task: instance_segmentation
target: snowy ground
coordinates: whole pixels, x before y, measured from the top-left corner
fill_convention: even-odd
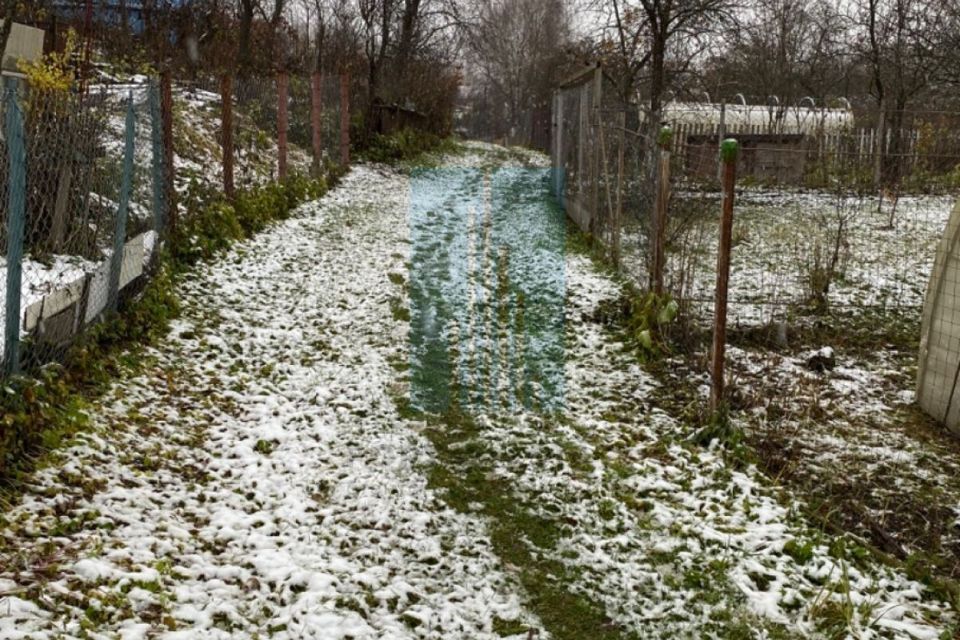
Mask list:
[[[175,140],[177,189],[182,192],[188,190],[193,181],[204,187],[222,190],[222,148],[219,142],[221,135],[221,96],[207,87],[184,85],[175,88],[175,107],[176,119],[174,133]],[[238,103],[234,111],[235,182],[239,189],[262,184],[277,178],[278,150],[273,129],[264,129],[257,125],[253,117],[245,112],[245,107],[258,108],[255,104]],[[309,171],[311,164],[310,154],[294,144],[288,144],[288,166],[290,171],[304,173]],[[274,87],[273,82],[265,82],[257,98],[270,105],[274,104],[275,96],[270,94]]]
[[[954,196],[904,196],[898,201],[893,228],[888,227],[891,203],[884,201],[882,213],[877,211],[877,198],[812,191],[745,189],[736,194],[730,284],[730,321],[734,324],[758,325],[789,317],[791,305],[806,303],[811,297],[811,274],[829,264],[836,244],[838,258],[835,277],[826,299],[832,307],[850,309],[868,308],[913,311],[921,308],[938,242],[956,200]],[[678,193],[673,200],[671,212],[675,224],[684,226],[671,233],[667,274],[670,291],[681,291],[698,315],[709,319],[712,313],[717,258],[719,201],[716,193]],[[624,238],[625,265],[646,278],[642,268],[645,243],[635,231],[627,231]]]
[[[565,410],[547,415],[528,411],[418,414],[405,405],[410,387],[408,334],[411,243],[408,221],[409,177],[386,168],[358,167],[328,196],[234,250],[181,288],[185,312],[161,346],[145,351],[143,365],[90,408],[96,427],[40,471],[20,503],[3,512],[0,534],[0,638],[467,638],[528,637],[528,628],[543,638],[777,637],[934,638],[950,635],[955,614],[922,586],[846,544],[818,535],[802,524],[789,497],[776,496],[756,470],[728,465],[720,451],[691,445],[682,422],[651,405],[658,385],[596,313],[600,304],[620,295],[619,286],[576,251],[564,255]],[[503,205],[535,225],[553,212],[535,184],[523,183]],[[473,145],[456,164],[486,166],[538,160]],[[468,190],[478,188],[467,181],[455,186],[436,210],[440,220]],[[494,298],[496,283],[474,268],[464,274],[474,289]]]
[[[841,197],[825,192],[745,189],[737,194],[731,263],[728,373],[734,422],[743,429],[768,475],[804,496],[816,519],[850,532],[883,551],[942,577],[960,579],[960,475],[960,445],[913,404],[921,309],[937,246],[956,198],[949,196],[906,196],[899,199],[893,228],[889,228],[890,201],[879,214],[875,198]],[[670,248],[671,285],[676,292],[682,279],[693,321],[708,332],[712,317],[717,237],[717,194],[681,193],[674,202],[678,213],[694,209],[690,224]],[[659,376],[682,400],[670,401],[676,409],[691,401],[701,406],[708,391],[706,346],[702,343],[692,352],[673,359]],[[823,265],[838,238],[838,273],[826,298],[826,309],[814,310],[805,305],[811,296],[810,276],[818,258]],[[828,366],[810,365],[811,358],[822,349],[830,353]],[[627,237],[628,254],[639,264],[637,235]],[[834,235],[842,222],[843,234]]]
[[[93,411],[99,427],[37,478],[35,491],[5,517],[2,591],[15,591],[0,604],[2,637],[71,637],[88,628],[132,638],[163,630],[171,637],[243,637],[272,631],[274,637],[485,637],[495,618],[511,620],[520,616],[519,602],[484,539],[482,522],[447,510],[426,487],[418,468],[430,455],[428,443],[398,417],[388,393],[395,373],[387,360],[405,347],[405,326],[391,319],[388,267],[403,268],[405,183],[399,176],[357,168],[336,193],[236,251],[183,289],[188,311],[159,351],[149,351],[143,373],[118,385]]]

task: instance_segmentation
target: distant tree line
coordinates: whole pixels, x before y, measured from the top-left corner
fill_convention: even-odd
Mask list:
[[[96,15],[107,5],[124,18],[96,25],[96,45],[111,59],[171,66],[190,73],[229,71],[239,74],[268,74],[280,69],[302,72],[350,73],[363,84],[362,95],[368,111],[376,101],[406,105],[435,117],[449,118],[458,98],[461,112],[469,115],[474,131],[498,135],[522,125],[533,110],[545,108],[558,81],[584,64],[601,61],[623,99],[642,105],[655,125],[666,100],[732,100],[737,93],[753,104],[836,106],[839,98],[849,98],[858,114],[881,127],[900,128],[913,109],[960,111],[960,0],[92,0]],[[0,0],[5,20],[0,29],[2,38],[9,17],[40,23],[61,11],[66,0]],[[136,9],[142,28],[135,33],[124,16]]]

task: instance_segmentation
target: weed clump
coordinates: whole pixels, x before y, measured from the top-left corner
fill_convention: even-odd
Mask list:
[[[377,134],[373,135],[367,147],[362,153],[363,157],[371,162],[393,163],[414,161],[424,154],[452,149],[453,144],[451,140],[428,133],[406,128],[390,134]]]

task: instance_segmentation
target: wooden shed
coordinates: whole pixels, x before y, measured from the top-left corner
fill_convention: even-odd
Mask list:
[[[388,135],[404,129],[408,129],[441,135],[447,133],[442,127],[431,121],[428,116],[413,109],[395,104],[386,104],[378,100],[373,107],[373,113],[375,121],[374,129],[377,133]]]
[[[738,161],[738,175],[742,177],[751,177],[758,180],[792,183],[802,182],[805,170],[808,147],[808,137],[803,134],[777,134],[755,133],[753,134],[732,134],[728,137],[736,138],[740,144],[741,151]],[[708,180],[716,175],[719,140],[717,135],[698,135],[692,134],[685,137],[685,157],[687,169],[690,175]]]

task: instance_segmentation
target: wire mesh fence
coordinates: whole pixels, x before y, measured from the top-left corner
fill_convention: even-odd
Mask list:
[[[161,242],[171,242],[170,225],[177,213],[170,194],[196,192],[198,198],[187,198],[185,216],[204,199],[226,194],[226,166],[235,165],[237,190],[278,179],[284,162],[287,174],[323,171],[338,160],[344,133],[341,129],[340,78],[284,78],[204,79],[173,83],[171,112],[164,116],[162,80],[138,76],[132,83],[92,85],[81,91],[28,89],[26,82],[9,81],[2,92],[3,117],[0,144],[0,245],[3,249],[2,375],[26,371],[61,358],[79,334],[114,310],[147,281],[157,263]],[[167,152],[171,146],[177,150],[172,163]]]
[[[290,77],[289,90],[290,113],[289,118],[289,137],[291,144],[305,150],[310,150],[319,170],[324,164],[336,164],[340,158],[341,114],[340,76],[325,74],[314,74],[310,76],[302,75],[294,75]]]
[[[340,148],[349,131],[341,131],[342,100],[340,93],[340,77],[332,75],[283,75],[270,77],[209,77],[182,83],[181,108],[190,118],[181,124],[204,143],[215,140],[218,146],[209,152],[188,140],[177,148],[177,154],[183,161],[177,172],[181,189],[187,189],[189,182],[215,185],[215,189],[231,193],[234,188],[247,188],[280,178],[281,164],[287,173],[320,173],[325,169],[340,163]],[[286,112],[282,114],[280,93],[285,93]]]
[[[9,196],[5,213],[7,234],[6,338],[4,348],[6,373],[28,369],[58,357],[77,334],[108,311],[116,310],[121,294],[149,268],[156,242],[157,194],[155,190],[150,84],[134,86],[97,87],[83,95],[54,90],[6,91],[5,139],[9,141],[4,181]],[[22,235],[10,232],[22,224]]]
[[[648,283],[652,256],[649,251],[655,201],[655,145],[639,110],[623,102],[611,88],[609,80],[599,68],[592,68],[574,76],[561,86],[554,99],[554,128],[552,149],[554,172],[554,190],[566,211],[582,230],[599,240],[614,264],[635,276],[639,282]]]
[[[737,201],[732,242],[729,320],[752,325],[780,321],[800,311],[830,308],[894,312],[918,319],[936,247],[953,203],[949,195],[959,186],[960,142],[952,135],[937,136],[937,126],[912,117],[910,129],[856,127],[854,120],[823,109],[814,122],[786,119],[751,122],[707,105],[689,109],[665,108],[659,121],[672,134],[663,139],[644,109],[620,101],[611,82],[598,67],[574,77],[558,89],[554,101],[553,163],[556,170],[554,187],[571,218],[605,247],[609,257],[640,284],[653,290],[658,249],[661,253],[663,285],[690,319],[707,319],[713,314],[721,194],[718,173],[719,144],[725,136],[739,141]],[[658,197],[665,203],[663,230],[657,235]]]

